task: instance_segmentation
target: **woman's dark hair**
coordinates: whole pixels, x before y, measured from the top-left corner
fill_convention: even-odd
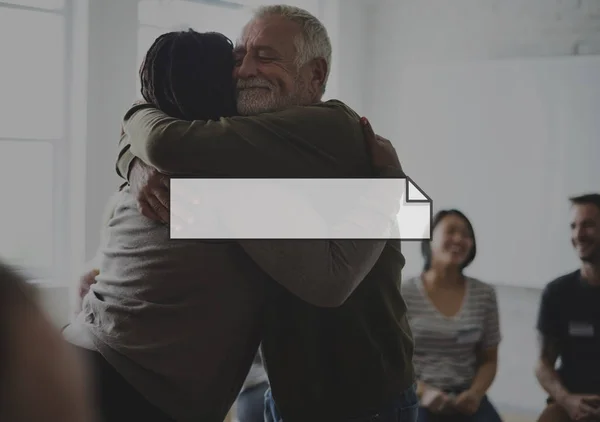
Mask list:
[[[476,244],[474,230],[470,221],[464,213],[456,209],[451,209],[447,210],[441,210],[435,214],[432,220],[431,227],[431,234],[436,226],[445,218],[452,215],[460,217],[465,223],[469,232],[470,232],[473,243],[471,250],[466,260],[461,266],[460,271],[464,270],[474,259],[476,255]],[[421,243],[421,252],[424,259],[424,264],[423,271],[427,271],[431,268],[432,260],[432,254],[430,240],[424,240]]]
[[[158,37],[149,49],[140,67],[141,93],[144,99],[172,117],[187,120],[214,120],[236,114],[235,87],[233,76],[234,62],[232,42],[225,36],[216,32],[199,33],[190,29],[186,31],[178,31],[166,33]]]

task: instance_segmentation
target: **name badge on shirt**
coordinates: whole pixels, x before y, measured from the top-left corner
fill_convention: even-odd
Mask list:
[[[457,334],[457,344],[464,344],[475,343],[479,341],[481,336],[481,333],[478,327],[471,327],[465,328],[459,330]]]
[[[592,324],[585,322],[570,321],[569,326],[569,335],[575,337],[594,337],[595,332],[594,327]]]

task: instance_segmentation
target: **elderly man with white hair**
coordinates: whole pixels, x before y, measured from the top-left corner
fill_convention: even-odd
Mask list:
[[[118,307],[106,305],[93,289],[86,297],[89,327],[103,356],[130,384],[176,420],[216,421],[222,419],[241,387],[260,342],[278,412],[285,422],[352,421],[415,421],[417,405],[412,362],[413,343],[399,286],[404,261],[398,240],[251,240],[204,242],[204,251],[190,265],[203,262],[234,267],[222,276],[216,266],[210,274],[198,274],[199,291],[175,304],[138,303],[131,296],[127,306]],[[244,29],[235,49],[238,111],[243,117],[223,118],[217,122],[176,120],[150,105],[136,105],[126,113],[117,169],[137,196],[141,212],[149,218],[168,222],[168,179],[167,175],[216,175],[220,177],[320,178],[403,177],[396,153],[388,140],[376,137],[351,109],[337,100],[322,102],[331,62],[331,46],[326,30],[319,20],[306,11],[290,6],[260,7]],[[134,328],[125,333],[111,333],[111,327],[94,325],[94,320],[115,321],[116,316],[94,315],[94,311],[105,312],[137,313],[143,308],[145,313],[168,313],[170,319],[138,337]],[[144,282],[167,295],[177,278],[161,279],[157,271],[167,265],[168,249],[150,256]],[[112,271],[105,278],[132,272],[114,265],[99,271]],[[121,253],[117,242],[106,253],[128,256],[137,252],[129,249]],[[134,363],[139,352],[144,351],[144,367]],[[151,366],[160,360],[161,373],[153,373]],[[183,344],[176,339],[180,331],[188,336]],[[173,372],[165,373],[168,358]],[[203,393],[192,399],[191,391]],[[191,327],[198,337],[189,337]],[[160,355],[148,352],[154,346]]]

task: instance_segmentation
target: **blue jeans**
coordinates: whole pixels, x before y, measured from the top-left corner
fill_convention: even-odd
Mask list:
[[[265,403],[264,398],[265,393],[269,388],[269,384],[265,382],[249,388],[240,393],[237,399],[236,408],[236,417],[239,422],[263,422],[265,410],[264,407]]]
[[[353,418],[346,422],[417,422],[418,400],[416,393],[416,386],[413,386],[403,392],[400,398],[392,405],[383,409],[378,413],[367,417]],[[275,403],[271,394],[271,390],[269,388],[265,394],[265,414],[264,418],[265,422],[283,422],[276,407]]]
[[[442,415],[433,413],[424,408],[419,408],[418,417],[417,421],[420,422],[503,422],[495,408],[485,395],[482,400],[479,408],[476,413],[470,416],[461,414]]]

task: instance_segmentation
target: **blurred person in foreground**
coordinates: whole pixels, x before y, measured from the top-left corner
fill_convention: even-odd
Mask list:
[[[500,416],[486,395],[494,380],[497,371],[498,349],[501,338],[498,307],[494,287],[463,273],[476,257],[476,246],[474,230],[470,222],[462,212],[453,209],[439,211],[433,218],[431,241],[423,240],[421,247],[425,263],[422,275],[405,281],[402,285],[402,291],[408,307],[409,318],[415,341],[414,359],[421,407],[418,414],[418,422],[501,422]]]
[[[48,320],[36,302],[33,290],[22,278],[4,264],[0,263],[0,341],[0,422],[98,422],[92,416],[92,408],[83,365],[79,357],[62,338],[59,331]]]
[[[540,355],[536,371],[536,375],[540,385],[549,395],[547,406],[539,417],[538,422],[600,421],[600,194],[594,193],[571,198],[571,242],[580,261],[580,268],[549,283],[544,289],[541,300],[537,324],[540,340]],[[557,362],[560,358],[560,365],[557,369]]]

